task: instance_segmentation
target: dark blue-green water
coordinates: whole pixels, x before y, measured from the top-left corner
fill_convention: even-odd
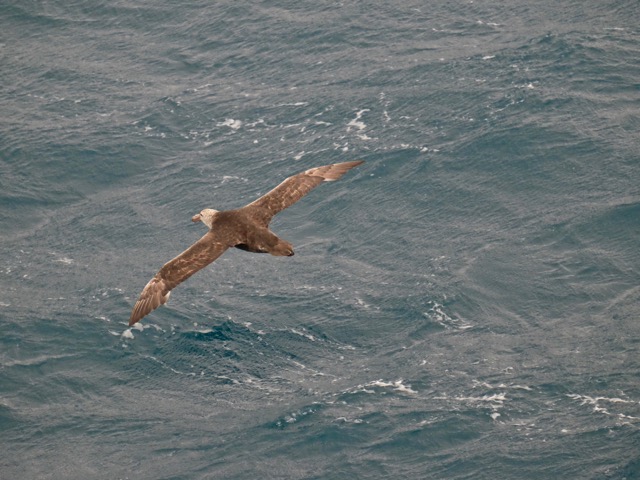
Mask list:
[[[0,10],[0,479],[565,479],[639,479],[640,470],[640,7],[637,1],[517,1],[360,2],[104,0],[3,1]],[[138,293],[160,267],[205,233],[189,219],[203,208],[232,209],[252,201],[288,176],[314,166],[359,159],[367,161],[339,181],[323,185],[274,220],[273,229],[296,247],[294,258],[279,258],[233,250],[174,290],[171,301],[129,331],[126,323]]]

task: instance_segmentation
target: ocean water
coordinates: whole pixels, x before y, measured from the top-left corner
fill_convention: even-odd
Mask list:
[[[640,474],[640,10],[637,1],[514,1],[362,2],[90,0],[44,2],[4,0],[0,10],[0,479],[398,479],[638,479]],[[162,265],[205,233],[189,219],[203,208],[232,209],[248,203],[290,175],[314,166],[358,159],[367,161],[337,182],[325,184],[276,218],[271,228],[296,246],[295,257],[281,258],[233,250],[174,290],[170,302],[129,330],[127,319],[140,290]]]

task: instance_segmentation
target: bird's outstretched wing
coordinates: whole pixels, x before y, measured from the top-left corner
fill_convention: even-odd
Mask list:
[[[159,271],[146,285],[140,295],[132,311],[129,322],[130,327],[159,306],[166,303],[173,288],[184,281],[195,273],[214,261],[229,247],[225,242],[218,241],[215,231],[209,231],[203,237],[182,253],[164,265]]]
[[[276,214],[292,205],[324,181],[336,181],[351,169],[365,162],[362,161],[351,161],[312,168],[301,173],[291,176],[269,192],[243,208],[248,214],[266,227]]]

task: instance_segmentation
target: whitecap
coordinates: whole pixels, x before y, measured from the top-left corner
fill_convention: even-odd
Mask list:
[[[129,328],[122,332],[121,337],[127,339],[133,339],[135,338],[130,328]]]
[[[352,119],[347,125],[348,127],[346,132],[350,132],[352,127],[356,128],[360,131],[364,130],[367,126],[364,122],[361,121],[363,114],[371,110],[368,109],[363,109],[357,112],[356,113],[356,118]]]
[[[238,130],[242,127],[243,123],[241,120],[237,120],[230,118],[228,118],[223,121],[224,122],[220,122],[216,125],[220,127],[224,126],[228,127],[234,130]]]
[[[407,394],[416,394],[417,392],[411,388],[411,385],[405,385],[401,379],[391,382],[380,379],[368,383],[363,385],[358,385],[353,392],[376,393],[371,387],[386,388],[392,388],[396,391]]]
[[[291,328],[290,331],[295,334],[301,336],[310,340],[311,341],[315,342],[316,340],[314,336],[305,332],[300,331],[294,328]]]

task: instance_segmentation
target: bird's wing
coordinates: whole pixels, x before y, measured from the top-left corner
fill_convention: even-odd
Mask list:
[[[182,253],[164,265],[159,271],[146,285],[140,295],[132,311],[129,322],[129,326],[133,325],[149,313],[166,302],[172,289],[215,260],[228,248],[228,244],[219,240],[213,230],[209,232]]]
[[[285,180],[271,191],[244,207],[245,211],[254,218],[260,222],[266,227],[276,214],[292,205],[324,181],[333,181],[337,180],[345,174],[349,170],[365,162],[362,161],[353,161],[334,164],[313,168],[292,176]]]

